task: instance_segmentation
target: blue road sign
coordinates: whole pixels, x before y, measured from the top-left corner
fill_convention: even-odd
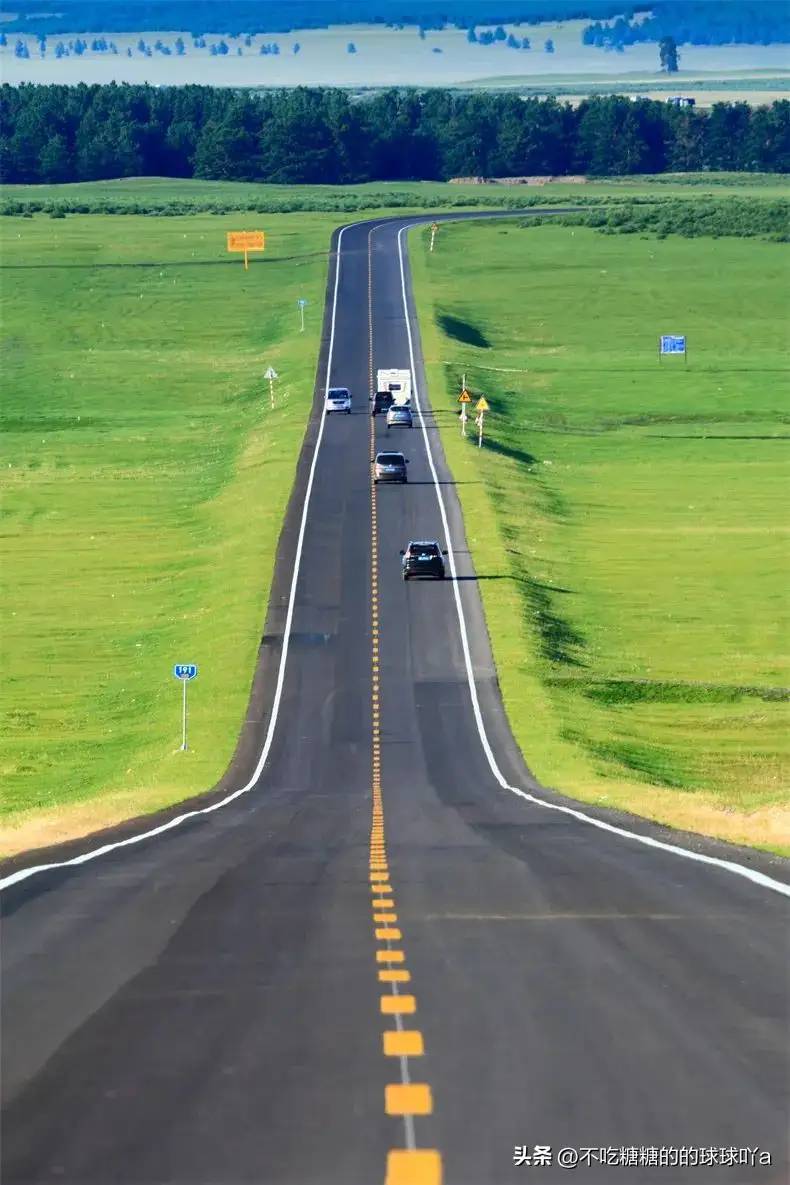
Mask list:
[[[686,354],[686,336],[662,335],[660,338],[660,354]]]
[[[198,668],[196,664],[174,664],[173,673],[175,678],[184,681],[188,681],[193,679],[197,676]]]
[[[301,298],[297,300],[297,304],[300,308],[304,308],[307,304],[308,302],[305,298]]]

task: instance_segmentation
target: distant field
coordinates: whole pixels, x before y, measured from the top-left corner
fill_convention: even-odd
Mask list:
[[[790,428],[786,318],[788,291],[787,246],[730,239],[684,241],[601,235],[585,228],[519,227],[485,224],[444,226],[437,251],[429,257],[422,231],[412,235],[412,256],[431,394],[462,501],[477,572],[505,578],[480,582],[506,707],[520,745],[539,778],[582,799],[625,808],[682,827],[790,852],[788,624],[790,619],[787,495]],[[463,370],[472,389],[491,401],[482,453],[459,436],[456,398]],[[689,335],[690,361],[657,360],[656,341],[662,331]]]
[[[36,42],[29,38],[31,58],[23,61],[13,55],[14,36],[0,55],[3,77],[6,82],[149,82],[157,84],[205,83],[220,86],[260,86],[333,85],[357,88],[405,85],[448,86],[482,83],[492,87],[535,84],[551,89],[554,80],[563,84],[586,77],[620,87],[618,81],[637,74],[642,81],[662,82],[656,44],[639,44],[617,54],[582,45],[581,34],[587,20],[553,24],[504,26],[518,38],[529,37],[532,49],[514,49],[500,42],[489,46],[468,43],[465,30],[428,31],[422,40],[416,28],[388,29],[380,25],[335,27],[282,34],[258,34],[247,46],[243,38],[225,39],[229,52],[226,56],[211,56],[210,45],[221,41],[220,35],[206,35],[206,49],[196,49],[188,32],[181,32],[187,51],[182,57],[174,54],[178,31],[149,31],[132,35],[105,35],[117,44],[118,55],[90,51],[56,60],[53,47],[63,38],[52,37],[46,57],[40,58]],[[717,79],[725,91],[728,79],[749,72],[767,71],[788,83],[788,46],[688,46],[681,47],[681,70],[674,83],[683,94],[695,78]],[[140,37],[151,47],[159,39],[172,51],[169,57],[154,51],[148,58],[136,49]],[[280,54],[260,56],[261,44],[277,42]],[[547,38],[554,42],[555,53],[543,52]],[[349,42],[357,52],[348,53]]]

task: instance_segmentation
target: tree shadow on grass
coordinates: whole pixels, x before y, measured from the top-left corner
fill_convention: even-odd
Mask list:
[[[541,655],[553,664],[566,667],[587,668],[582,653],[586,646],[586,639],[559,610],[556,601],[557,596],[574,596],[574,590],[560,586],[550,585],[524,576],[497,573],[493,574],[465,575],[455,577],[455,582],[472,582],[509,580],[518,586],[522,598],[530,632],[537,632]]]
[[[484,442],[488,451],[496,453],[522,464],[529,465],[537,464],[539,459],[524,449],[509,445],[492,437],[487,437]]]
[[[447,314],[440,314],[437,319],[441,330],[448,336],[464,344],[481,349],[490,349],[489,341],[477,326],[458,317]]]

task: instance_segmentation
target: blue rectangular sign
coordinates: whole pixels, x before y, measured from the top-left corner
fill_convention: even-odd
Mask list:
[[[185,681],[193,679],[197,676],[198,668],[196,664],[184,663],[186,664],[175,664],[173,670],[174,678]]]
[[[660,354],[686,354],[686,337],[674,335],[662,335],[660,338]]]

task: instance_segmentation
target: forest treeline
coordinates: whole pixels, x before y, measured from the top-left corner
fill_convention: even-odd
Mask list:
[[[662,102],[613,96],[591,98],[578,105],[492,93],[467,94],[433,89],[424,92],[391,90],[357,101],[341,90],[300,88],[270,92],[243,92],[200,86],[160,88],[143,85],[24,86],[0,88],[0,177],[7,183],[55,183],[141,175],[272,182],[337,184],[385,180],[429,180],[471,175],[502,176],[585,173],[592,176],[721,170],[787,173],[790,169],[790,101],[754,108],[744,103],[716,103],[709,111],[678,108]]]
[[[650,14],[627,17],[620,14],[615,20],[603,23],[599,19],[583,31],[583,43],[597,47],[619,50],[640,42],[659,42],[666,37],[672,37],[677,44],[709,45],[732,44],[769,44],[790,42],[790,4],[785,0],[731,0],[727,2],[712,2],[708,0],[666,0],[660,5],[653,5]]]
[[[593,22],[584,33],[585,43],[618,50],[640,41],[658,41],[669,35],[679,44],[775,43],[790,40],[790,6],[786,0],[551,0],[285,0],[171,0],[59,0],[56,5],[42,4],[41,0],[15,0],[3,26],[7,34],[27,33],[33,36],[57,34],[170,31],[231,35],[282,32],[347,24],[371,23],[438,29],[450,24],[462,28],[581,19]]]
[[[520,22],[534,23],[584,18],[600,20],[618,16],[623,10],[622,0],[328,0],[191,0],[188,5],[181,0],[59,0],[56,5],[42,5],[41,0],[14,0],[14,20],[4,24],[6,32],[53,33],[104,32],[133,32],[167,30],[225,34],[280,32],[348,24],[372,23],[438,29],[450,24],[463,28]],[[646,2],[627,4],[631,12],[651,6]]]

